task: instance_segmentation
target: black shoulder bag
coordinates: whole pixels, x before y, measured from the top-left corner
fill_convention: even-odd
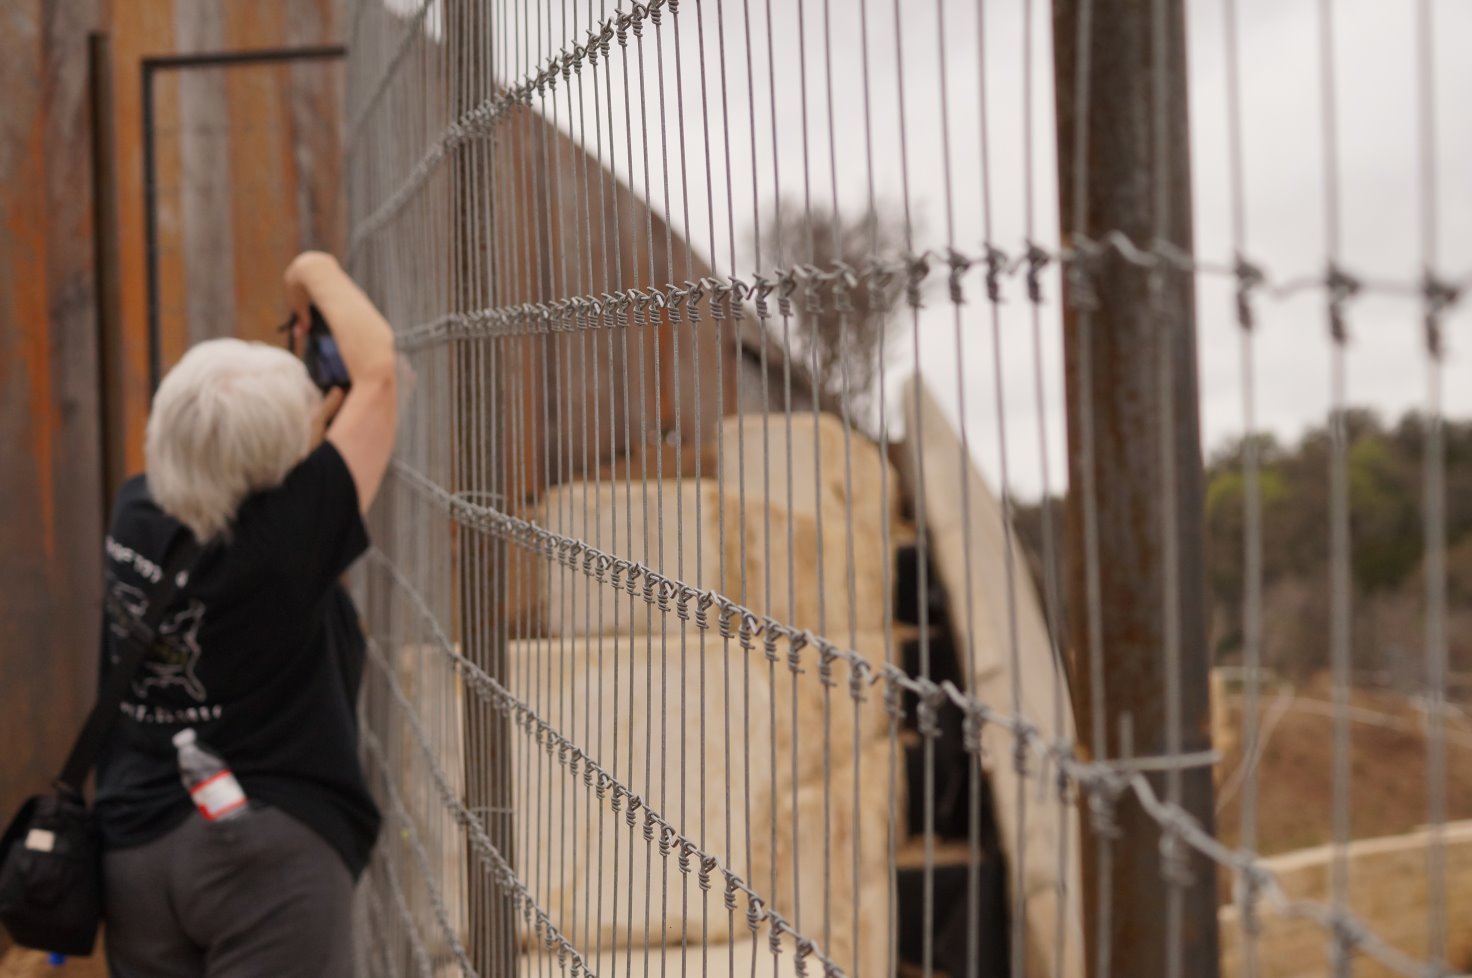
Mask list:
[[[162,616],[178,592],[178,575],[193,561],[198,549],[191,535],[186,533],[170,552],[159,580],[149,594],[144,615],[130,622],[120,658],[114,665],[51,793],[33,796],[24,803],[0,839],[0,921],[16,943],[26,947],[75,956],[92,954],[101,916],[100,834],[82,788],[101,751],[128,687],[152,648]]]

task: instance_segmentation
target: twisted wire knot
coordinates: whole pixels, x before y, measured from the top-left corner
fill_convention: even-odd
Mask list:
[[[939,737],[941,733],[939,722],[939,707],[944,697],[944,693],[932,683],[922,681],[925,687],[918,698],[917,709],[917,730],[923,736],[929,738]]]
[[[1252,330],[1257,323],[1251,300],[1252,291],[1262,286],[1266,280],[1265,275],[1259,267],[1249,262],[1239,253],[1234,262],[1234,274],[1236,278],[1236,306],[1238,323],[1244,330]]]
[[[665,290],[662,294],[662,306],[666,310],[668,318],[671,323],[680,323],[685,320],[683,308],[687,298],[687,294],[685,290],[671,283],[666,285]]]
[[[1118,839],[1122,835],[1117,820],[1117,799],[1123,788],[1115,779],[1106,775],[1089,794],[1089,812],[1092,831],[1101,838]]]
[[[1242,925],[1247,932],[1255,936],[1261,934],[1261,920],[1259,912],[1259,905],[1264,893],[1271,884],[1271,875],[1254,862],[1250,854],[1243,854],[1238,867],[1239,871],[1233,887],[1233,898],[1238,908]]]
[[[1006,252],[989,243],[986,246],[985,259],[987,270],[985,279],[988,298],[991,303],[998,304],[1002,301],[1000,278],[1007,271],[1010,259]]]
[[[667,613],[670,609],[670,599],[674,597],[678,590],[675,584],[667,578],[660,577],[656,583],[655,589],[656,593],[655,602],[660,611]]]
[[[1025,778],[1028,773],[1028,760],[1032,741],[1039,736],[1038,728],[1029,722],[1019,718],[1015,725],[1013,758],[1014,770],[1021,776]]]
[[[700,869],[697,877],[698,885],[703,892],[710,892],[712,885],[712,875],[718,867],[719,863],[716,857],[707,855],[701,859]]]
[[[1355,951],[1366,943],[1368,935],[1363,926],[1346,914],[1336,914],[1331,923],[1331,928],[1334,943],[1339,950],[1346,955],[1352,955]]]
[[[820,285],[819,270],[813,265],[800,266],[797,270],[801,275],[800,282],[803,292],[803,298],[804,310],[811,315],[816,315],[822,312],[822,296]]]
[[[636,812],[643,804],[643,800],[639,795],[626,791],[626,797],[627,803],[625,807],[625,814],[626,824],[632,828],[636,823]]]
[[[922,304],[921,292],[923,283],[930,273],[928,255],[922,254],[907,259],[907,280],[905,288],[908,305],[914,308],[920,308]]]
[[[801,652],[808,644],[808,638],[800,632],[789,637],[787,657],[787,664],[790,671],[795,675],[803,673],[801,666]],[[772,640],[773,651],[775,651],[775,635],[772,635]]]
[[[837,684],[833,676],[833,663],[838,657],[838,652],[832,644],[820,638],[817,643],[819,654],[819,664],[818,673],[820,684],[827,688],[834,688]]]
[[[1082,235],[1077,235],[1073,242],[1067,273],[1069,296],[1074,306],[1081,311],[1095,311],[1099,308],[1100,302],[1095,282],[1098,263],[1103,253],[1103,247]]]
[[[1326,277],[1325,284],[1329,293],[1329,301],[1328,305],[1331,336],[1336,343],[1345,343],[1348,338],[1347,320],[1344,306],[1362,290],[1362,283],[1355,278],[1331,263]]]
[[[850,660],[849,683],[849,693],[852,700],[858,704],[867,701],[867,689],[872,681],[871,675],[872,668],[865,659]]]
[[[719,634],[727,640],[737,636],[732,627],[732,619],[739,617],[739,613],[734,608],[723,604],[720,609],[718,625]]]
[[[750,930],[754,933],[759,929],[762,922],[767,915],[761,899],[753,894],[748,894],[748,902],[746,916],[746,921]]]
[[[893,298],[890,287],[896,277],[895,269],[887,265],[879,264],[871,268],[864,277],[863,285],[870,308],[875,311],[887,312],[893,307]]]
[[[831,298],[834,310],[838,314],[845,315],[853,311],[853,307],[851,299],[851,290],[856,287],[858,280],[853,267],[840,260],[834,263],[834,274],[831,280]]]
[[[778,269],[777,273],[778,295],[778,304],[779,314],[784,318],[790,317],[792,313],[792,296],[798,284],[792,271]]]
[[[904,720],[904,702],[902,680],[903,675],[893,666],[886,666],[883,671],[882,679],[885,683],[884,702],[887,714],[896,722]]]
[[[761,632],[760,623],[754,614],[749,612],[743,612],[740,617],[739,640],[742,648],[747,651],[751,651],[753,647],[753,638]]]
[[[983,757],[983,741],[984,719],[979,710],[973,708],[966,710],[963,722],[963,743],[965,751],[979,758]]]
[[[1424,305],[1424,336],[1428,353],[1434,358],[1439,360],[1443,352],[1443,333],[1441,321],[1443,314],[1459,300],[1460,293],[1458,288],[1435,278],[1429,270],[1425,274],[1422,285]]]
[[[681,585],[677,591],[675,612],[677,617],[684,622],[688,622],[691,616],[690,609],[690,600],[699,594],[690,585]]]
[[[1026,248],[1025,260],[1027,264],[1026,282],[1029,300],[1035,304],[1043,301],[1041,278],[1042,273],[1051,260],[1049,253],[1035,242],[1029,241]]]
[[[656,822],[652,812],[646,807],[644,811],[643,828],[643,836],[646,842],[653,842],[655,837]]]
[[[754,276],[750,294],[754,296],[754,304],[758,317],[765,320],[769,317],[769,310],[768,299],[774,287],[773,283],[763,276],[758,274]]]
[[[794,958],[795,971],[800,978],[806,978],[807,971],[806,960],[814,951],[814,946],[811,940],[805,937],[799,937],[796,942],[796,948]]]
[[[779,661],[779,657],[777,653],[778,637],[777,632],[768,630],[764,633],[763,640],[763,650],[764,656],[768,662],[775,663]],[[751,651],[748,645],[746,650]]]
[[[737,884],[734,876],[729,871],[725,873],[724,904],[727,910],[733,912],[737,909]]]
[[[1162,833],[1158,844],[1161,858],[1161,874],[1163,879],[1172,884],[1183,887],[1188,886],[1193,882],[1194,876],[1190,867],[1189,850],[1182,837],[1181,828],[1173,818],[1162,825]]]
[[[695,615],[695,620],[698,628],[702,630],[708,630],[708,610],[715,601],[716,596],[714,591],[708,590],[699,595]]]
[[[699,303],[705,294],[704,280],[697,282],[688,279],[685,283],[685,307],[690,323],[700,322]]]

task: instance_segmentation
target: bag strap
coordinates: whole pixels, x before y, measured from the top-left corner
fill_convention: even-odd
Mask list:
[[[100,756],[102,747],[130,684],[152,649],[163,615],[179,592],[179,576],[197,557],[199,548],[192,534],[186,530],[171,548],[162,567],[161,576],[148,595],[144,613],[128,622],[120,656],[109,671],[105,682],[82,730],[72,748],[55,786],[58,790],[81,799],[83,783]]]

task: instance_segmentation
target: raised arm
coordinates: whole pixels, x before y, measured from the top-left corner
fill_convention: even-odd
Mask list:
[[[341,454],[353,478],[362,512],[366,513],[377,494],[393,451],[397,417],[396,364],[393,333],[385,318],[330,254],[308,251],[295,258],[284,275],[289,299],[300,324],[308,323],[309,305],[315,305],[325,319],[351,379],[352,386],[325,435]]]

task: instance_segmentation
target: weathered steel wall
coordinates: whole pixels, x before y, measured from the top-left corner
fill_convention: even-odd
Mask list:
[[[6,453],[0,471],[0,776],[0,812],[6,818],[24,794],[44,786],[54,774],[91,693],[99,596],[100,480],[94,332],[90,201],[77,189],[89,186],[86,89],[87,33],[101,14],[97,0],[61,4],[35,0],[16,0],[0,6],[0,444]]]
[[[140,468],[148,399],[140,77],[143,56],[197,51],[341,42],[343,21],[339,0],[128,0],[9,0],[0,6],[0,444],[5,452],[0,484],[0,817],[54,776],[94,690],[95,635],[99,626],[103,486],[87,57],[88,31],[111,33],[122,332],[123,454],[128,472]],[[227,81],[226,126],[249,125],[277,136],[229,143],[231,173],[279,173],[283,248],[316,243],[341,248],[339,80],[286,67],[267,84]],[[230,306],[259,302],[258,315],[279,295],[280,257],[259,247],[232,268]],[[268,234],[273,215],[245,214],[232,224],[231,237]]]
[[[344,21],[341,0],[220,0],[204,4],[178,0],[131,0],[126,6],[114,4],[101,26],[112,35],[117,144],[118,233],[121,250],[121,313],[129,341],[126,347],[126,447],[130,470],[141,466],[142,433],[147,410],[146,294],[140,67],[144,56],[342,42]],[[305,240],[337,244],[342,222],[337,150],[341,120],[333,119],[339,94],[309,67],[281,69],[283,82],[274,82],[264,98],[256,99],[248,81],[242,102],[231,101],[216,124],[228,128],[248,123],[291,135],[282,139],[239,140],[228,144],[232,174],[285,171],[280,196],[292,204],[278,213],[290,226],[302,205],[315,209]],[[234,268],[226,298],[271,297],[280,269]],[[178,121],[178,88],[173,82],[159,85],[160,124]],[[332,119],[328,127],[307,126],[307,120]],[[181,316],[176,329],[187,329]],[[178,178],[176,150],[173,177]],[[295,164],[281,159],[294,154]],[[166,333],[165,350],[172,344]]]

